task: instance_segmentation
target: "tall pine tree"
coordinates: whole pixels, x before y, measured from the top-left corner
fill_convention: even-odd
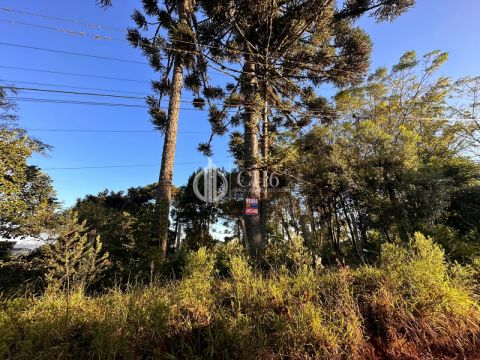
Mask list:
[[[198,35],[210,60],[221,63],[231,71],[239,73],[237,87],[242,113],[228,121],[223,113],[211,118],[214,132],[228,125],[243,122],[243,158],[240,164],[251,174],[245,197],[262,198],[260,216],[246,216],[245,220],[252,256],[259,256],[266,243],[265,225],[267,213],[268,195],[265,178],[262,183],[260,170],[265,169],[268,159],[269,129],[288,127],[296,129],[307,124],[313,118],[328,119],[331,115],[327,100],[317,96],[314,90],[321,83],[328,82],[341,86],[359,82],[368,68],[371,45],[368,35],[353,24],[361,14],[369,13],[379,21],[393,19],[415,4],[415,0],[349,0],[339,6],[332,0],[274,1],[231,0],[224,2],[208,0],[198,0],[206,18],[199,28]],[[274,124],[270,124],[269,115],[273,115]],[[263,132],[260,138],[260,124]]]

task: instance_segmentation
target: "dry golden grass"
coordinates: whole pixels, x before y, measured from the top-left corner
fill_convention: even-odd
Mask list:
[[[287,268],[282,266],[267,274],[253,270],[244,256],[220,254],[229,276],[218,276],[215,266],[220,255],[203,249],[189,255],[182,280],[166,284],[132,288],[127,291],[113,290],[99,297],[88,297],[78,293],[70,294],[48,293],[40,297],[5,299],[0,303],[0,358],[11,359],[169,359],[177,358],[242,359],[421,359],[462,356],[476,350],[480,328],[480,308],[468,281],[456,279],[445,262],[442,250],[419,233],[407,248],[389,244],[383,247],[380,263],[376,266],[365,266],[355,269],[315,270],[304,264]]]

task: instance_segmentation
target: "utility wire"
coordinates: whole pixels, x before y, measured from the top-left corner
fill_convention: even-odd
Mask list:
[[[70,35],[75,35],[85,37],[90,37],[96,40],[121,41],[123,42],[123,40],[115,38],[108,36],[97,34],[92,34],[85,32],[77,31],[69,29],[58,28],[44,25],[33,24],[19,21],[15,20],[1,19],[0,17],[0,22],[16,25],[20,25],[47,30],[57,31],[63,33]]]
[[[142,108],[146,108],[146,105],[133,104],[117,103],[96,102],[90,101],[81,101],[58,99],[47,99],[39,98],[17,97],[5,97],[5,99],[10,100],[25,102],[51,103],[61,104],[84,105],[108,106],[113,107],[121,107]],[[182,110],[188,110],[187,108]]]
[[[83,105],[101,106],[116,107],[146,108],[149,107],[145,104],[137,104],[115,103],[104,102],[86,101],[82,101],[62,99],[47,99],[43,98],[21,97],[15,97],[9,96],[4,98],[7,100],[25,102],[50,103],[60,104]],[[193,111],[202,111],[198,108],[180,108],[180,110]],[[163,107],[158,108],[162,110],[167,110],[167,108]]]
[[[99,75],[83,74],[79,73],[63,72],[49,70],[20,67],[10,66],[4,65],[0,65],[0,68],[10,69],[14,70],[18,70],[36,72],[65,75],[71,76],[75,76],[93,78],[112,80],[123,81],[130,82],[145,83],[151,84],[151,81],[132,79],[113,77],[103,76]]]
[[[159,130],[124,130],[102,129],[63,129],[41,128],[24,128],[24,130],[34,132],[50,132],[85,133],[153,133],[159,133]],[[177,133],[184,134],[209,134],[211,131],[181,131],[181,130]]]
[[[135,99],[139,99],[144,100],[146,96],[150,96],[145,93],[122,91],[109,89],[105,89],[82,87],[76,87],[57,84],[39,83],[31,82],[27,82],[7,80],[2,80],[8,82],[20,83],[36,85],[53,86],[57,87],[74,88],[90,90],[109,91],[111,92],[126,93],[145,95],[145,97],[122,96],[114,95],[115,94],[97,93],[73,92],[47,89],[35,88],[28,88],[12,86],[0,86],[0,88],[14,89],[17,90],[34,91],[47,92],[69,94],[78,95],[97,96],[101,96],[118,98]],[[470,118],[461,118],[438,117],[434,118],[421,118],[424,119],[444,119],[450,121],[473,121],[480,121],[480,119]],[[288,107],[280,107],[271,105],[269,106],[278,110],[292,109]],[[192,101],[187,101],[181,100],[180,102],[191,104],[194,99],[189,99]],[[307,110],[303,113],[316,113],[316,110]],[[239,105],[247,106],[246,102]],[[215,103],[215,105],[224,105],[219,103]]]
[[[123,168],[146,167],[158,166],[162,164],[156,163],[154,164],[139,164],[117,165],[112,165],[90,166],[67,167],[63,167],[43,168],[42,170],[46,171],[61,170],[72,170],[95,169],[100,169]],[[177,162],[173,165],[205,165],[205,162]],[[215,163],[230,163],[233,161],[215,161]]]
[[[49,89],[21,87],[13,86],[4,86],[0,85],[0,88],[15,90],[26,91],[42,92],[63,94],[72,95],[92,96],[99,97],[107,97],[125,99],[141,100],[145,100],[146,96],[144,97],[132,96],[114,95],[116,94],[101,93],[79,92],[73,91],[55,90]],[[180,103],[192,104],[193,99],[189,101],[185,100],[179,100]],[[223,103],[211,103],[217,105],[224,105]],[[168,99],[162,99],[162,101],[168,101]],[[228,107],[233,107],[232,106],[226,105]]]
[[[29,82],[14,80],[0,79],[0,81],[2,81],[6,83],[23,84],[30,85],[36,85],[52,87],[66,88],[87,90],[102,91],[117,93],[133,94],[142,95],[145,97],[151,95],[146,93],[121,90],[117,90],[100,88],[83,87],[77,86],[72,86],[61,84],[42,83],[36,82]],[[7,86],[2,86],[5,87]]]
[[[112,107],[119,107],[142,108],[148,108],[147,104],[136,104],[116,103],[104,102],[86,101],[82,101],[63,99],[52,99],[38,98],[26,97],[8,96],[4,99],[12,101],[28,102],[47,103],[63,104],[80,105],[105,106]],[[184,108],[184,107],[179,110],[192,111],[203,111],[199,108]],[[160,110],[167,110],[167,107],[159,107]],[[234,109],[228,109],[225,111],[237,111]]]
[[[110,103],[87,101],[78,101],[62,99],[46,99],[36,98],[14,97],[5,97],[5,99],[9,100],[31,102],[64,104],[83,105],[92,105],[105,106],[120,107],[147,108],[147,105],[116,103]],[[454,122],[465,122],[480,121],[480,119],[460,118],[438,117],[423,117],[413,116],[407,118],[414,120],[416,119],[421,120],[442,120]],[[338,119],[339,116],[324,114],[320,111],[307,111],[303,112],[296,110],[288,109],[289,110],[293,112],[298,113],[301,115],[308,115],[314,117],[319,117],[327,119]],[[196,108],[180,108],[180,110],[193,111],[199,111],[202,109]],[[283,108],[279,108],[272,106],[274,108],[281,111],[287,109]],[[241,106],[247,108],[250,106],[246,104],[242,104]],[[236,111],[236,109],[228,109],[225,111]],[[231,105],[235,107],[239,105]],[[165,110],[167,108],[159,108]],[[241,113],[247,113],[246,111]]]
[[[0,42],[0,45],[4,46],[8,46],[40,51],[50,52],[70,55],[91,58],[110,61],[114,61],[126,63],[130,63],[144,65],[149,65],[149,62],[131,60],[112,57],[102,56],[97,55],[74,52],[67,51],[55,49],[18,44],[10,43]],[[227,72],[226,67],[222,65],[220,70],[210,64],[208,64],[212,72],[218,73],[222,75],[227,75],[235,78],[235,76]],[[201,53],[198,51],[191,51],[172,48],[162,46],[163,49],[177,52],[181,53],[185,53],[198,55]],[[227,69],[230,71],[235,71],[241,74],[241,70]]]
[[[70,19],[66,18],[52,16],[33,12],[14,9],[7,7],[1,7],[0,10],[11,13],[15,13],[24,15],[33,16],[46,19],[60,21],[68,23],[72,23],[72,24],[85,26],[89,28],[109,30],[122,33],[125,31],[122,29],[105,25],[101,25],[83,21]]]
[[[42,92],[53,93],[65,94],[74,95],[95,96],[100,97],[110,97],[115,98],[126,99],[145,100],[145,97],[131,96],[119,95],[103,93],[78,92],[74,91],[57,90],[37,88],[22,87],[10,86],[1,86],[0,84],[0,88],[15,90],[26,91]]]
[[[53,27],[39,25],[20,22],[13,20],[2,20],[2,21],[11,23],[36,27],[58,31],[69,34],[78,35],[87,35],[93,37],[98,40],[109,40],[124,41],[124,40],[107,36],[95,34],[81,33],[73,30],[53,28]],[[198,43],[177,39],[176,42],[197,46],[204,48],[230,52],[232,54],[240,55],[243,53],[238,49],[232,48],[228,46],[221,47],[217,46]],[[295,65],[303,65],[307,70],[311,68],[312,64],[293,60],[283,59],[274,59],[270,56],[266,56],[261,54],[255,54],[266,60],[271,60],[276,61],[280,60]],[[76,20],[61,18],[55,18],[58,20],[70,22],[70,23],[87,25],[91,28],[93,27],[98,29],[103,28],[107,29],[107,27],[101,25],[88,23]],[[36,13],[26,12],[9,8],[0,8],[1,10],[36,16],[44,18],[54,18],[49,16]],[[358,75],[358,73],[354,71],[338,69],[335,69],[335,71]],[[187,51],[185,50],[174,49],[165,48],[166,50],[177,51]],[[264,62],[254,62],[256,65],[265,66]],[[288,68],[282,65],[283,69],[296,71],[297,69]],[[115,30],[124,33],[124,30],[117,29]],[[141,43],[144,45],[154,46],[155,45]],[[277,52],[271,52],[274,54]]]
[[[103,40],[125,42],[125,40],[117,38],[96,34],[91,34],[67,29],[63,29],[46,26],[20,22],[13,20],[0,19],[0,22],[5,22],[11,24],[16,24],[51,30],[70,35],[76,35],[92,37],[96,40]],[[319,70],[312,69],[312,64],[286,59],[273,59],[260,54],[255,54],[261,57],[274,62],[279,61],[285,62],[294,65],[300,65],[306,68],[302,70],[305,70],[316,72],[321,72],[328,75],[328,70]],[[155,48],[160,47],[165,50],[182,53],[199,55],[202,53],[197,50],[193,51],[189,50],[174,48],[159,44],[152,44],[141,42],[139,42],[138,45],[151,47]],[[243,52],[236,49],[223,48],[202,44],[181,40],[175,40],[176,42],[188,44],[194,46],[198,46],[202,48],[211,48],[218,49],[239,55]],[[219,70],[209,64],[207,65],[214,71],[221,74],[232,75],[226,72],[224,67],[220,70]],[[350,70],[334,69],[335,71],[348,74],[358,75],[358,72]],[[280,67],[285,70],[296,71],[299,69],[287,67],[283,64],[272,64]],[[262,67],[265,67],[265,63],[258,61],[251,61],[249,62]],[[241,70],[229,69],[230,70],[241,74]],[[148,64],[147,62],[135,62],[133,63]],[[289,75],[289,77],[295,77],[295,75]],[[69,53],[72,55],[80,55],[78,54]],[[124,60],[115,59],[118,61],[124,61]],[[311,76],[315,78],[319,76]],[[132,61],[126,61],[127,62],[134,62]],[[87,56],[83,54],[82,56]],[[49,51],[44,49],[42,50]]]
[[[61,50],[48,48],[32,46],[4,42],[0,42],[0,45],[5,46],[13,47],[22,48],[33,50],[49,52],[58,53],[77,56],[92,58],[103,60],[115,61],[120,62],[138,64],[144,65],[148,65],[148,63],[139,61],[111,57],[95,55]]]

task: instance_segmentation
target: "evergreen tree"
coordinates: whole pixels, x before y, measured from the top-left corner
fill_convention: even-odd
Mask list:
[[[324,82],[329,82],[341,86],[358,82],[368,67],[371,44],[367,35],[360,29],[353,26],[353,20],[368,11],[378,20],[391,20],[415,4],[413,0],[365,1],[347,1],[339,8],[335,2],[326,0],[286,1],[263,1],[235,0],[224,2],[200,0],[199,3],[206,17],[199,28],[199,37],[205,51],[209,53],[209,59],[223,64],[223,68],[237,74],[237,85],[228,85],[232,89],[238,89],[233,100],[231,95],[226,101],[227,105],[238,104],[242,110],[240,116],[235,116],[228,121],[224,111],[211,112],[210,120],[214,134],[224,134],[226,125],[244,122],[242,167],[250,172],[250,181],[245,196],[262,199],[260,216],[245,216],[252,257],[261,253],[266,241],[265,230],[268,199],[266,188],[266,177],[261,177],[260,169],[268,168],[270,135],[268,130],[284,126],[296,128],[306,125],[313,118],[329,118],[330,109],[326,100],[315,94],[314,87]],[[270,125],[269,115],[276,112],[273,121]],[[230,65],[240,62],[241,68]],[[261,124],[263,137],[259,138]]]
[[[112,264],[108,272],[111,278],[126,281],[133,271],[140,278],[143,274],[146,278],[150,271],[152,256],[152,248],[157,245],[152,225],[155,219],[155,199],[156,183],[142,187],[129,188],[125,191],[114,192],[106,190],[94,195],[87,195],[84,199],[79,199],[73,208],[78,214],[80,221],[85,221],[88,228],[95,231],[101,237],[104,249],[109,252],[109,258]]]
[[[132,17],[138,27],[128,29],[128,40],[132,46],[139,48],[148,59],[151,66],[159,75],[159,80],[152,81],[152,85],[155,95],[147,98],[151,119],[156,128],[164,134],[164,140],[159,178],[156,195],[156,204],[157,220],[155,224],[160,249],[159,260],[164,262],[167,252],[170,207],[172,199],[172,185],[181,95],[184,86],[198,95],[201,89],[209,89],[206,74],[207,65],[203,57],[196,40],[195,30],[197,22],[195,16],[196,7],[195,0],[165,0],[161,3],[157,0],[142,0],[143,11],[135,10]],[[164,95],[169,97],[168,109],[166,115],[160,105]],[[111,0],[100,0],[101,5],[107,7],[112,5]],[[199,100],[193,105],[203,107],[203,100]]]
[[[45,263],[46,271],[46,279],[50,287],[67,292],[74,290],[84,290],[100,278],[109,265],[108,252],[102,252],[102,244],[99,237],[88,233],[86,229],[85,222],[79,224],[77,213],[69,211],[62,220],[53,240],[53,244],[49,246]]]
[[[197,250],[201,247],[206,247],[215,243],[210,233],[210,227],[217,219],[219,211],[215,204],[205,202],[199,199],[195,194],[193,188],[194,179],[198,172],[194,172],[189,178],[187,184],[179,189],[174,204],[175,208],[173,212],[173,216],[180,225],[181,223],[185,233],[184,242],[188,248]],[[203,178],[198,183],[198,188],[203,188]]]

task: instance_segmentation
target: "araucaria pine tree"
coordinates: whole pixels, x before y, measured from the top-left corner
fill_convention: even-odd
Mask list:
[[[249,172],[250,180],[245,192],[245,197],[261,199],[259,216],[245,216],[246,230],[252,256],[257,257],[262,253],[266,243],[266,222],[268,199],[266,188],[266,177],[259,172],[268,168],[270,136],[278,129],[284,128],[297,129],[308,124],[313,118],[323,120],[331,117],[328,101],[315,93],[315,87],[326,81],[341,87],[359,82],[368,69],[371,49],[371,43],[367,34],[355,25],[355,19],[368,12],[379,21],[394,19],[414,5],[415,0],[351,0],[341,1],[319,0],[291,0],[281,1],[233,0],[227,1],[197,0],[205,16],[197,33],[210,62],[221,63],[223,68],[235,74],[237,83],[227,87],[237,89],[235,103],[239,104],[240,114],[229,120],[226,115],[209,118],[214,132],[228,125],[243,123],[243,158],[238,162]],[[227,103],[232,104],[230,96]]]
[[[152,258],[161,262],[166,258],[170,208],[172,197],[172,184],[180,108],[181,95],[184,86],[198,95],[201,88],[206,86],[207,80],[205,76],[206,64],[196,42],[195,29],[196,23],[195,16],[195,0],[142,0],[142,10],[135,9],[132,16],[137,28],[129,28],[127,38],[131,45],[141,50],[143,54],[148,58],[150,66],[158,73],[158,80],[152,81],[152,88],[155,94],[146,98],[151,119],[156,128],[164,134],[164,140],[159,178],[156,194],[156,213],[155,232],[160,250],[160,254],[152,254]],[[160,105],[164,96],[169,96],[168,107],[166,114]],[[105,7],[112,6],[112,0],[99,0],[100,4]]]

